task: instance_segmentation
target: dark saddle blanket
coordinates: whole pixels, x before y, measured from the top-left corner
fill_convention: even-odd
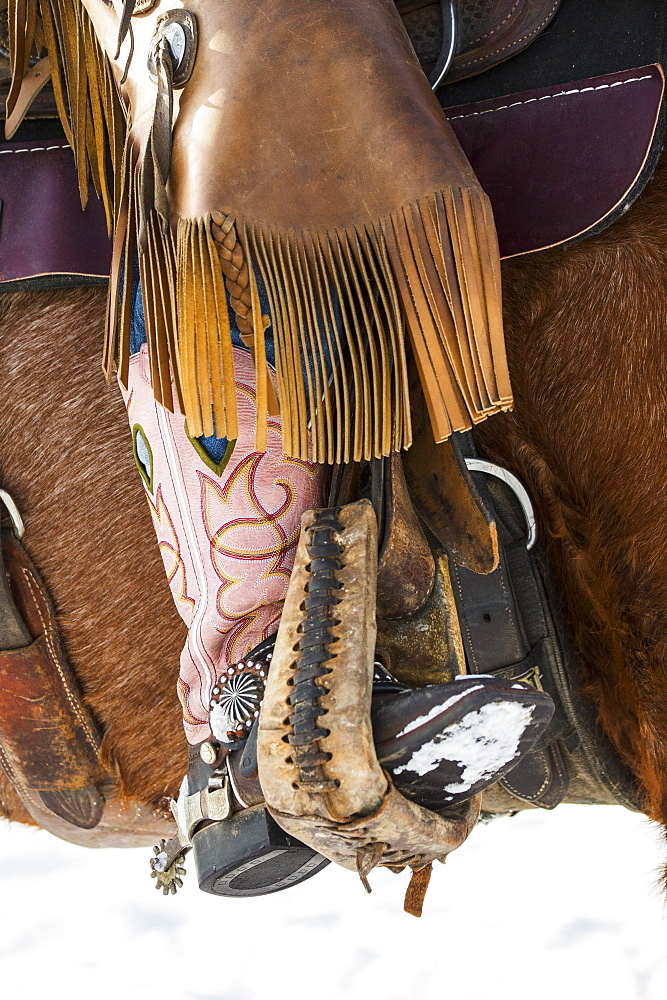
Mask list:
[[[447,84],[438,90],[440,101],[493,206],[502,256],[512,256],[570,242],[608,226],[641,193],[657,162],[664,135],[664,72],[667,5],[655,0],[563,0],[559,3],[507,0],[485,4],[456,0],[458,42]],[[80,207],[72,155],[55,122],[46,122],[40,134],[56,137],[0,144],[0,289],[10,290],[104,281],[109,272],[111,250],[100,205],[93,195],[85,212]],[[398,0],[398,5],[426,71],[436,62],[444,38],[440,3]],[[493,67],[468,79],[459,79],[489,65]]]

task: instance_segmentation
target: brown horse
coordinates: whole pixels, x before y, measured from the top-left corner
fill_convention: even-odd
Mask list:
[[[579,656],[581,680],[603,728],[639,783],[647,814],[665,824],[661,776],[663,713],[658,675],[664,646],[664,564],[667,554],[659,529],[665,509],[664,393],[660,378],[665,336],[660,323],[661,257],[666,237],[660,227],[667,174],[662,167],[636,208],[604,233],[565,253],[556,251],[506,264],[504,275],[506,339],[515,398],[515,412],[491,418],[479,430],[487,454],[519,475],[531,490],[539,510],[541,527],[560,580]],[[3,297],[0,367],[7,400],[0,465],[0,482],[13,494],[28,524],[26,543],[53,594],[64,639],[87,702],[105,732],[100,762],[107,769],[106,796],[112,812],[93,835],[81,835],[81,843],[139,842],[170,826],[167,806],[186,767],[173,692],[183,630],[168,599],[156,553],[150,556],[150,526],[129,461],[130,448],[122,406],[91,377],[104,305],[101,291],[74,291]],[[159,245],[154,215],[166,193],[156,181],[148,202],[130,206],[128,247],[137,226],[139,239]],[[162,141],[151,131],[141,152],[157,179],[166,180]],[[2,785],[3,810],[11,819],[28,820],[10,786]],[[184,240],[205,240],[207,234],[191,227]],[[154,330],[156,352],[169,330]],[[188,179],[190,197],[197,201],[198,186]],[[492,407],[505,405],[501,392]],[[142,281],[150,276],[143,259]],[[126,269],[134,257],[126,250]]]
[[[117,391],[109,391],[99,370],[99,335],[104,319],[106,290],[93,288],[68,291],[10,294],[0,300],[2,332],[1,367],[4,379],[7,422],[3,422],[1,475],[4,486],[15,498],[26,520],[26,541],[51,589],[71,661],[105,733],[101,762],[117,779],[120,795],[157,810],[164,820],[187,763],[175,686],[184,629],[165,585],[163,566],[151,538],[152,526],[132,461],[125,411]],[[2,777],[2,811],[12,819],[31,822],[10,785]],[[48,389],[34,378],[35,349],[43,359],[43,371],[56,375]],[[148,842],[156,833],[149,827],[139,842]]]
[[[667,206],[667,163],[663,163],[637,206],[610,229],[570,250],[504,264],[505,324],[516,403],[514,412],[491,419],[480,429],[485,446],[497,461],[515,471],[531,489],[565,595],[586,691],[607,734],[638,779],[649,817],[667,825],[666,786],[667,707],[661,681],[667,645],[667,544],[664,537],[667,410],[661,374],[667,354],[662,281],[667,234],[663,220]],[[5,399],[0,474],[26,516],[28,548],[50,585],[72,664],[83,685],[86,700],[104,728],[103,761],[115,775],[119,794],[166,815],[167,799],[175,794],[186,764],[174,687],[184,631],[169,598],[138,476],[131,466],[131,445],[119,394],[90,373],[98,353],[105,296],[99,289],[5,295],[1,300],[0,369]],[[2,812],[11,819],[30,822],[13,789],[2,779]],[[155,835],[152,830],[139,832],[139,841]]]

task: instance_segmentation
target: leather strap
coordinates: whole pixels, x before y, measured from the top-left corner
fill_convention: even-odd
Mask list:
[[[517,798],[545,808],[553,808],[563,800],[568,790],[567,774],[556,738],[567,732],[567,721],[559,711],[557,693],[552,691],[535,657],[537,650],[531,649],[522,617],[515,598],[508,556],[511,550],[516,565],[520,560],[520,550],[525,551],[525,539],[513,540],[506,527],[499,519],[499,537],[501,556],[498,568],[486,576],[452,565],[464,644],[471,673],[511,676],[507,671],[508,664],[520,664],[523,674],[530,674],[535,685],[551,694],[557,707],[555,716],[549,728],[550,741],[548,745],[535,749],[503,781],[504,787]],[[480,492],[489,494],[485,499],[487,507],[494,507],[487,485],[482,481],[477,484]],[[526,665],[526,656],[531,662]]]
[[[31,642],[32,638],[17,608],[11,592],[8,574],[4,564],[1,544],[0,547],[0,650],[15,650],[26,646]],[[2,513],[2,506],[0,506],[0,513]]]
[[[372,500],[378,523],[379,542],[377,596],[377,615],[383,618],[398,619],[414,614],[425,605],[432,592],[435,581],[435,562],[413,507],[406,485],[401,455],[395,452],[386,458],[374,459],[371,464]]]
[[[484,576],[450,563],[469,672],[487,674],[516,681],[527,681],[550,695],[556,707],[554,717],[540,744],[501,781],[501,786],[515,798],[543,808],[552,808],[568,797],[570,782],[585,774],[591,802],[615,802],[642,811],[636,784],[598,728],[592,711],[577,691],[577,668],[575,654],[555,617],[559,602],[539,545],[528,551],[524,518],[511,490],[498,481],[473,472],[476,486],[487,507],[494,512],[498,528],[500,558],[497,570]],[[464,457],[479,457],[472,434],[453,435],[453,444]]]
[[[28,72],[23,79],[12,110],[5,120],[5,138],[10,141],[23,121],[34,100],[51,77],[51,70],[49,57],[47,56],[38,61]]]
[[[97,757],[101,739],[97,726],[85,704],[61,644],[56,626],[54,609],[44,584],[20,541],[10,529],[1,531],[0,584],[0,763],[32,816],[42,826],[49,829],[49,815],[80,829],[91,829],[99,823],[104,806],[104,798],[97,783],[98,769]]]

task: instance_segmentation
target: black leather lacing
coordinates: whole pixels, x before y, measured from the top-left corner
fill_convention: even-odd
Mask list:
[[[336,640],[332,629],[339,624],[335,609],[340,602],[337,594],[342,585],[338,575],[342,567],[343,550],[335,538],[335,533],[344,530],[338,519],[340,507],[322,510],[308,532],[309,540],[306,548],[311,561],[306,568],[310,575],[306,597],[302,605],[306,615],[299,630],[303,634],[293,649],[299,654],[293,665],[294,673],[293,681],[294,691],[288,700],[293,709],[288,718],[292,731],[287,739],[294,750],[293,759],[299,770],[299,780],[296,785],[311,793],[322,793],[336,790],[338,781],[327,779],[322,767],[332,756],[320,748],[319,740],[329,735],[329,730],[319,725],[318,720],[327,713],[321,704],[321,698],[329,689],[318,680],[333,672],[327,664],[337,655],[329,649]]]

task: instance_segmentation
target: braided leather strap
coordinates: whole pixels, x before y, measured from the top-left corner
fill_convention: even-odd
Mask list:
[[[249,336],[253,335],[252,314],[252,303],[248,267],[241,244],[238,238],[234,218],[215,211],[213,214],[211,230],[215,243],[230,300],[235,313],[239,330],[242,335]]]

